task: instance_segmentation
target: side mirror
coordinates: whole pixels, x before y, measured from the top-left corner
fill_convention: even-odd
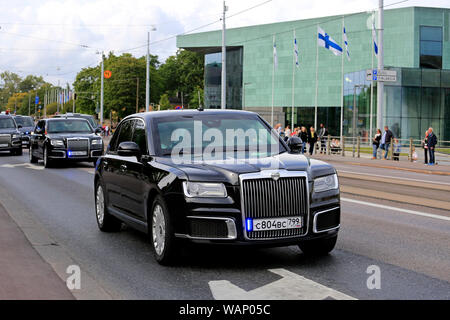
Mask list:
[[[130,157],[135,156],[139,158],[141,156],[141,152],[139,146],[134,142],[123,142],[119,144],[118,149],[118,154],[119,156]]]
[[[294,154],[295,153],[301,153],[302,147],[302,141],[299,137],[295,136],[294,136],[290,138],[289,139],[287,142],[288,146]]]
[[[18,129],[21,129],[22,127],[22,125],[18,125]]]
[[[102,129],[98,127],[95,129],[95,133],[97,134],[101,134],[102,133]]]

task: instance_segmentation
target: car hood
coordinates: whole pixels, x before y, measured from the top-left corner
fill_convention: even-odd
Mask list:
[[[182,179],[187,179],[191,181],[209,181],[229,183],[233,185],[239,184],[239,175],[249,173],[255,173],[267,170],[276,170],[299,171],[306,172],[310,181],[315,177],[335,173],[334,167],[324,162],[316,160],[310,160],[302,155],[285,153],[271,157],[253,160],[235,160],[237,159],[214,161],[202,161],[186,164],[175,163],[168,157],[157,158],[156,162],[160,164],[175,169],[171,171]]]
[[[12,128],[8,128],[4,129],[0,129],[0,134],[14,134],[19,132],[16,129]]]
[[[22,133],[28,132],[31,133],[34,129],[34,127],[23,127],[19,129],[18,130]]]
[[[88,134],[78,133],[55,133],[53,134],[47,134],[48,138],[53,139],[58,139],[77,138],[92,138],[99,137],[93,133]]]

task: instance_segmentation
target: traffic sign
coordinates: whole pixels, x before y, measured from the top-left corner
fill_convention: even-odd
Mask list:
[[[36,96],[35,99],[35,103],[36,105],[39,104],[39,96]]]
[[[104,71],[104,77],[107,79],[111,78],[112,74],[112,72],[108,70]]]
[[[375,70],[368,69],[370,70],[366,70],[366,81],[373,81],[392,82],[396,82],[397,80],[397,71],[393,70],[381,70],[373,69]]]
[[[179,105],[175,107],[176,110],[180,110],[184,108],[183,107]]]

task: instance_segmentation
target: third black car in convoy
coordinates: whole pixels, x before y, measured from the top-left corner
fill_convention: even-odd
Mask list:
[[[22,155],[22,149],[21,134],[19,130],[21,128],[16,123],[12,116],[8,115],[0,115],[0,151],[9,151],[13,155]]]
[[[58,161],[83,161],[96,163],[97,159],[103,154],[103,142],[102,137],[98,136],[87,120],[79,118],[54,118],[50,119],[45,119],[38,122],[31,138],[30,145],[29,158],[31,163],[35,163],[41,158],[44,162],[44,166],[48,168]]]
[[[14,118],[19,128],[19,130],[21,134],[22,147],[27,148],[29,148],[29,146],[31,134],[33,132],[35,124],[33,118],[29,116],[25,116],[18,115],[14,116]]]
[[[105,154],[97,164],[95,175],[95,207],[98,226],[103,231],[119,231],[123,222],[139,230],[148,233],[158,262],[164,264],[172,261],[183,241],[229,244],[275,246],[298,245],[305,254],[324,254],[330,252],[335,246],[340,225],[340,195],[336,169],[321,161],[309,159],[300,154],[301,139],[291,138],[286,145],[260,116],[251,112],[216,110],[187,110],[183,111],[164,111],[132,115],[122,121],[114,134]]]

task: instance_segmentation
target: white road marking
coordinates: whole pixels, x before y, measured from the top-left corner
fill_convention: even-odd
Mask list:
[[[21,167],[34,170],[42,170],[46,169],[42,166],[36,165],[34,165],[30,163],[20,163],[16,164],[6,164],[0,165],[0,167],[7,168],[16,168]]]
[[[341,170],[337,169],[338,173],[340,172],[344,173],[348,173],[353,174],[370,176],[382,178],[388,178],[393,179],[410,181],[421,182],[436,184],[443,185],[450,185],[450,183],[440,182],[432,180],[426,180],[416,179],[406,178],[394,176],[383,176],[379,174],[362,173],[360,172],[351,171]]]
[[[216,281],[210,281],[209,285],[214,298],[217,300],[322,300],[328,298],[339,300],[357,300],[357,299],[303,277],[297,274],[284,269],[269,269],[270,272],[280,275],[282,278],[271,283],[250,291],[246,291],[226,280]]]
[[[450,217],[439,215],[421,212],[412,210],[393,207],[384,205],[378,204],[362,201],[346,198],[341,198],[341,200],[347,202],[358,204],[375,207],[378,208],[401,212],[410,214],[420,216],[431,218],[438,219],[446,221],[450,221]]]

